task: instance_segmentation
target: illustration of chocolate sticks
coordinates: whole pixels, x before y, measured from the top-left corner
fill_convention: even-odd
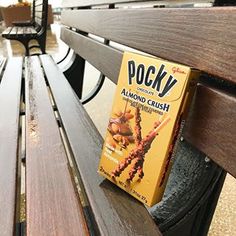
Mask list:
[[[141,128],[141,116],[140,109],[141,108],[137,107],[135,109],[135,126],[134,131],[135,131],[134,135],[135,141],[136,146],[138,146],[140,143],[142,139]],[[140,179],[142,179],[144,175],[143,168],[144,157],[142,156],[135,162],[137,166],[134,172],[129,171],[129,176],[132,176],[129,178],[133,179],[133,178],[136,173],[137,172]]]
[[[144,177],[143,166],[144,160],[144,156],[137,156],[139,157],[135,157],[133,161],[134,164],[133,165],[129,172],[129,178],[126,180],[131,181],[132,181],[136,173],[138,174],[140,180],[141,179]],[[141,118],[141,116],[139,120],[138,118],[140,115],[141,114],[137,112],[137,120],[139,124],[136,125],[140,127],[140,128],[134,130],[138,133],[136,134],[141,137],[141,128],[140,124]],[[160,120],[154,123],[154,129],[158,127],[161,124],[161,120]],[[141,142],[136,142],[136,147],[139,143]]]
[[[112,177],[114,178],[119,176],[128,165],[131,164],[132,160],[134,160],[131,168],[129,173],[129,177],[126,181],[131,181],[134,177],[137,172],[142,176],[143,174],[142,167],[145,155],[149,150],[153,141],[163,127],[170,121],[170,117],[167,117],[155,128],[148,133],[145,138],[142,139],[139,143],[130,153],[123,161],[121,161],[112,173]]]
[[[135,135],[134,137],[136,146],[138,146],[142,139],[141,128],[141,124],[140,126],[141,120],[141,116],[140,109],[141,108],[137,107],[135,109],[135,125],[134,132],[135,130]]]

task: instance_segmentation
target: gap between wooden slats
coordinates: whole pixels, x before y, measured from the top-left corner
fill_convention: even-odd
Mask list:
[[[5,72],[2,79],[0,83],[0,171],[1,175],[0,182],[0,236],[8,236],[13,235],[15,228],[14,221],[15,223],[15,207],[16,181],[17,161],[18,145],[19,123],[20,101],[21,84],[22,72],[22,58],[12,58],[8,60]]]
[[[26,58],[25,68],[26,68],[26,87],[25,91],[26,97],[26,191],[27,221],[27,235],[87,235],[88,233],[81,206],[78,200],[69,170],[69,165],[50,101],[43,74],[38,57],[33,57]]]
[[[125,45],[151,54],[166,59],[188,65],[228,80],[236,82],[235,73],[236,75],[236,69],[235,65],[236,61],[236,7],[216,7],[214,8],[202,8],[196,9],[192,8],[152,9],[141,9],[121,10],[117,9],[95,10],[66,10],[62,12],[62,23],[67,26],[74,27],[86,32],[94,34]]]
[[[46,74],[56,103],[69,141],[75,157],[76,161],[92,210],[100,231],[101,235],[145,235],[148,231],[148,235],[160,235],[159,231],[153,220],[144,206],[136,200],[131,197],[123,191],[121,191],[114,185],[97,174],[98,164],[101,152],[102,143],[102,139],[96,128],[81,104],[79,102],[69,84],[52,60],[47,54],[40,56]]]

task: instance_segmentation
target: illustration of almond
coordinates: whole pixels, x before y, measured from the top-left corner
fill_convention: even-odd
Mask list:
[[[106,140],[107,145],[108,143],[108,149],[110,147],[111,150],[117,148],[116,147],[116,144],[114,140],[113,139],[113,138],[108,137]],[[112,148],[113,149],[111,149],[111,148]]]
[[[132,133],[131,129],[128,124],[119,124],[119,133],[126,136],[132,135]]]
[[[135,116],[133,114],[126,112],[125,115],[124,115],[126,120],[129,120],[133,118]]]
[[[118,126],[121,126],[115,123],[112,123],[111,125],[111,129],[112,133],[116,134],[119,133],[120,127]]]

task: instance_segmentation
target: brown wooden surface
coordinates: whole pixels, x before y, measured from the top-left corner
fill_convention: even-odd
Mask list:
[[[102,143],[103,141],[93,123],[85,110],[75,96],[73,91],[63,75],[48,55],[42,55],[40,57],[51,88],[65,129],[73,151],[88,198],[101,234],[102,235],[160,235],[159,231],[157,227],[146,209],[143,205],[108,181],[104,181],[102,177],[97,174],[98,163],[100,158]]]
[[[82,57],[90,62],[94,66],[108,77],[115,83],[117,83],[118,76],[120,68],[122,58],[123,54],[122,52],[116,49],[107,46],[94,40],[82,35],[76,33],[65,28],[61,28],[61,39],[71,48],[78,54]]]
[[[155,2],[160,4],[161,2],[163,3],[161,0],[152,1],[148,0],[63,0],[62,3],[62,7],[66,8],[67,7],[83,7],[96,5],[100,5],[105,4],[105,5],[109,4],[128,3],[132,3],[151,2]],[[195,1],[187,0],[168,0],[170,1],[165,1],[164,3],[174,3],[172,2],[182,3],[186,3],[208,2],[212,2],[209,0],[193,0]]]
[[[235,177],[236,177],[236,142],[235,144],[236,136],[236,95],[231,95],[212,88],[208,88],[200,84],[197,89],[196,97],[189,118],[186,123],[185,138],[206,154],[212,159]]]
[[[20,100],[21,83],[22,69],[22,58],[12,58],[8,60],[8,61],[4,75],[0,83],[0,171],[1,175],[0,180],[0,236],[12,236],[15,228],[14,222],[15,220],[15,204],[16,182],[17,157],[18,143],[19,122]]]
[[[114,41],[146,52],[160,57],[185,64],[232,81],[236,81],[235,75],[236,73],[236,23],[236,8],[230,7],[225,8],[217,7],[213,8],[191,9],[188,8],[150,9],[115,10],[111,9],[107,10],[67,10],[62,13],[62,23],[79,29]]]
[[[56,235],[86,235],[88,234],[83,215],[81,206],[78,201],[69,171],[69,166],[57,124],[49,98],[48,92],[45,83],[44,76],[41,70],[38,57],[34,57],[26,58],[26,87],[26,177],[26,198],[27,220],[27,235],[41,236]]]
[[[82,7],[95,5],[110,4],[120,3],[135,2],[144,2],[149,0],[63,0],[62,3],[62,7]]]
[[[2,36],[5,37],[9,39],[17,39],[17,37],[21,37],[21,39],[24,35],[24,38],[27,34],[27,37],[35,37],[37,35],[37,31],[32,27],[19,27],[15,26],[13,27],[9,27],[5,30],[3,31]]]

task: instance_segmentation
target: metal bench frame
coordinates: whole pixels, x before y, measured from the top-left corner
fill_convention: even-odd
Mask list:
[[[23,44],[23,45],[25,49],[25,55],[28,56],[31,49],[36,47],[39,48],[44,55],[46,52],[46,43],[47,29],[48,7],[48,0],[34,0],[32,6],[32,18],[30,22],[13,22],[14,27],[8,27],[2,34],[3,37],[12,40],[16,40]],[[36,40],[38,43],[38,45],[31,45],[30,47],[29,42],[32,40]],[[30,32],[26,31],[29,29],[30,30],[32,29],[36,31],[34,32]]]

